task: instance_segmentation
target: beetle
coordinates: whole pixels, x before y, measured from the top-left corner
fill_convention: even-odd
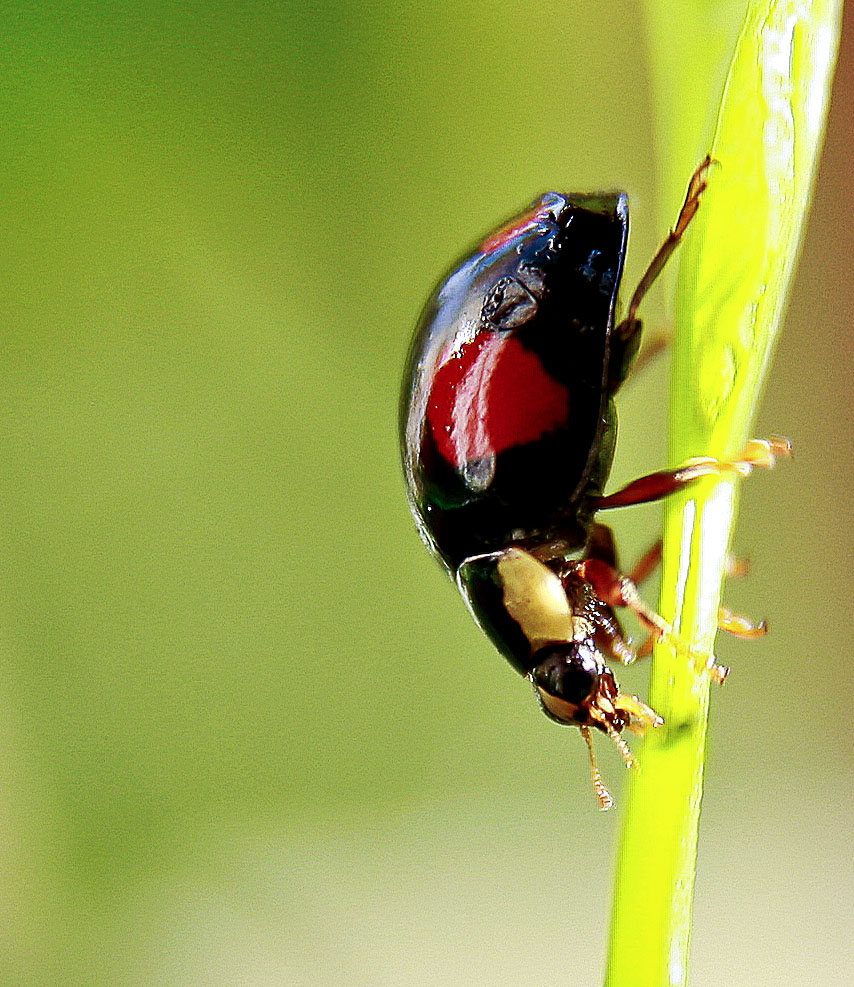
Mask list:
[[[746,475],[756,466],[768,468],[790,449],[786,440],[754,440],[732,461],[701,459],[645,476],[609,496],[603,493],[613,459],[617,422],[613,399],[635,361],[641,338],[640,303],[680,241],[699,206],[712,160],[707,157],[692,176],[679,217],[632,295],[625,318],[617,322],[618,297],[629,231],[628,197],[624,192],[546,194],[487,236],[443,278],[425,306],[410,347],[402,386],[400,424],[403,467],[410,506],[422,539],[455,581],[475,620],[512,666],[530,681],[540,707],[554,722],[579,726],[588,749],[592,782],[602,808],[613,804],[597,769],[590,731],[595,728],[611,737],[630,767],[634,761],[620,733],[626,728],[639,733],[664,721],[638,697],[620,692],[608,660],[630,665],[640,654],[624,633],[614,610],[630,607],[650,633],[649,641],[664,639],[688,652],[668,623],[643,602],[634,579],[619,572],[611,530],[595,519],[600,510],[659,500],[704,476]],[[721,626],[743,637],[759,637],[767,628],[726,612]],[[710,656],[693,656],[721,683],[728,672]],[[653,567],[659,550],[654,548],[635,575]]]

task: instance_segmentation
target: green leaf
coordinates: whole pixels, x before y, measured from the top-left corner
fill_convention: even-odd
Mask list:
[[[750,2],[730,67],[711,151],[718,163],[710,174],[709,187],[682,250],[677,292],[677,324],[671,397],[671,454],[674,465],[691,456],[731,457],[739,452],[749,435],[782,318],[813,185],[839,36],[841,0]],[[667,721],[646,740],[640,759],[641,769],[631,786],[621,847],[613,911],[607,987],[653,987],[686,984],[691,912],[702,789],[709,689],[708,677],[670,647],[658,646],[654,659],[649,702]],[[724,565],[736,510],[736,480],[703,481],[667,503],[661,612],[699,652],[713,649]],[[685,66],[680,61],[674,64],[674,85]]]

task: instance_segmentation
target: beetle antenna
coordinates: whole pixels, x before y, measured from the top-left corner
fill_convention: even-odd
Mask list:
[[[638,762],[634,757],[625,741],[616,730],[609,722],[604,721],[603,724],[608,735],[620,752],[628,769],[633,769],[638,767]]]
[[[588,749],[590,770],[592,784],[601,810],[607,810],[613,807],[614,803],[613,799],[602,781],[601,775],[598,768],[589,728],[582,725],[579,729]]]

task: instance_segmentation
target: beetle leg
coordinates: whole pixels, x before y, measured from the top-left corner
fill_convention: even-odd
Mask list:
[[[607,564],[617,568],[617,557],[614,537],[612,529],[606,525],[596,522],[591,527],[585,552],[585,556],[599,559]]]
[[[650,626],[652,632],[648,644],[658,641],[665,641],[678,653],[687,655],[693,659],[695,670],[699,672],[707,672],[717,684],[722,685],[730,673],[729,667],[718,663],[713,653],[698,651],[680,637],[673,627],[643,601],[634,585],[623,576],[622,595],[626,601],[624,605],[633,610],[643,622]]]
[[[650,657],[655,637],[649,637],[636,649],[628,640],[616,615],[606,599],[596,591],[604,605],[601,619],[596,621],[596,639],[598,644],[610,657],[624,665],[631,665],[640,658]],[[592,526],[585,553],[585,559],[594,559],[604,564],[610,572],[618,572],[618,566],[613,533],[610,527],[600,523],[596,523]],[[636,585],[651,574],[660,561],[662,544],[660,539],[647,551],[632,571],[629,577]]]
[[[725,575],[729,578],[740,578],[748,576],[750,572],[750,559],[737,557],[729,553],[726,558],[725,569]]]
[[[661,563],[663,544],[662,539],[658,539],[641,557],[636,563],[629,575],[629,579],[637,586],[647,580],[655,571]],[[635,659],[639,660],[651,656],[657,638],[655,633],[650,633],[635,650]]]
[[[652,656],[654,645],[656,642],[656,634],[650,633],[638,647],[636,650],[636,656],[637,660]]]
[[[640,655],[639,651],[632,646],[626,638],[615,615],[611,614],[612,620],[607,623],[598,623],[595,628],[594,635],[596,642],[608,656],[626,666],[634,664]]]
[[[609,360],[609,392],[613,393],[621,386],[631,371],[632,379],[636,379],[655,363],[658,357],[666,351],[670,345],[673,332],[659,331],[642,341],[643,324],[641,319],[635,317],[631,333],[626,340],[616,335],[624,323],[620,323],[614,333]]]
[[[663,544],[662,539],[658,539],[641,557],[630,572],[629,577],[636,585],[640,585],[653,574],[661,563]],[[729,578],[740,578],[748,575],[750,568],[749,560],[728,554],[726,559],[725,574]]]
[[[579,574],[591,584],[599,597],[611,607],[626,607],[635,612],[643,624],[650,629],[652,638],[656,641],[666,641],[679,653],[686,654],[693,658],[697,671],[705,671],[721,685],[729,673],[728,667],[717,664],[714,654],[697,651],[681,639],[672,626],[642,599],[633,581],[598,559],[586,559],[579,566]]]
[[[633,374],[644,371],[658,357],[665,351],[670,344],[671,333],[662,332],[658,332],[653,336],[647,335],[646,341],[643,345],[643,349],[638,354],[632,369]]]
[[[659,538],[641,557],[630,572],[629,577],[636,585],[639,585],[652,575],[661,563],[663,542]]]
[[[700,457],[689,460],[676,469],[659,471],[639,478],[613,494],[598,498],[594,502],[594,511],[657,501],[704,477],[717,476],[747,476],[756,468],[772,469],[778,458],[792,456],[791,442],[782,438],[772,438],[767,440],[751,439],[737,458],[732,460],[722,460],[706,457]]]
[[[685,200],[678,216],[676,224],[669,232],[640,281],[631,299],[626,318],[618,325],[616,332],[621,340],[627,341],[638,331],[640,323],[636,316],[641,303],[650,288],[656,280],[678,245],[699,207],[701,195],[707,186],[707,174],[713,159],[707,155],[696,170],[690,181]]]
[[[719,607],[719,628],[743,639],[757,639],[766,636],[769,629],[767,620],[761,620],[756,623],[745,617],[737,614],[725,607]]]
[[[611,606],[600,596],[596,602],[596,612],[593,624],[595,629],[594,634],[598,646],[610,657],[624,665],[633,664],[639,656],[637,650],[632,646]],[[591,528],[584,557],[598,560],[610,569],[616,571],[618,567],[613,531],[604,524],[594,523]],[[577,564],[573,564],[573,571],[577,570]]]

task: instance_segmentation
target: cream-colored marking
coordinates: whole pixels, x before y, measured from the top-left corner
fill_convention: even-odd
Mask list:
[[[536,693],[543,708],[560,721],[568,724],[573,722],[573,718],[579,707],[566,701],[547,693],[534,684]]]
[[[498,563],[498,572],[504,589],[503,602],[508,613],[518,624],[534,651],[551,642],[574,640],[576,618],[574,619],[561,582],[555,573],[528,553],[520,549],[510,548],[505,551]]]

